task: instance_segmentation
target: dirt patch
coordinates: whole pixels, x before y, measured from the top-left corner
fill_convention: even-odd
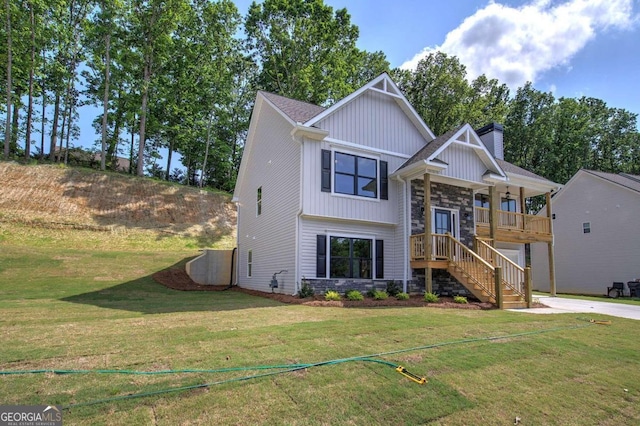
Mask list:
[[[169,288],[182,291],[222,291],[227,289],[255,296],[267,298],[289,304],[301,304],[309,306],[351,307],[426,307],[447,308],[480,310],[495,309],[494,304],[472,301],[466,304],[455,303],[452,298],[442,297],[438,303],[426,303],[421,295],[412,295],[409,300],[400,300],[390,297],[385,300],[375,300],[368,298],[362,301],[326,301],[320,294],[304,299],[286,294],[264,292],[236,287],[206,285],[197,284],[190,278],[184,269],[178,268],[169,268],[153,274],[153,279],[159,283]]]

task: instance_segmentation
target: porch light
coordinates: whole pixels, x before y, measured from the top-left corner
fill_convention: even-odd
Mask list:
[[[506,195],[506,199],[509,200],[511,195],[509,191],[509,187],[507,185],[507,191],[505,195]]]

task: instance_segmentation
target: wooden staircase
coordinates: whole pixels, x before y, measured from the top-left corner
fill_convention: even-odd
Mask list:
[[[482,240],[476,240],[477,251],[473,251],[448,234],[446,235],[433,235],[435,251],[437,256],[448,260],[447,271],[473,294],[480,301],[496,304],[500,309],[519,308],[525,308],[530,306],[531,297],[527,295],[527,288],[530,288],[530,273],[513,262]]]

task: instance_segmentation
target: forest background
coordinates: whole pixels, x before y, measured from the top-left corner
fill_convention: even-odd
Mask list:
[[[464,64],[456,57],[436,50],[428,53],[411,69],[391,68],[384,52],[358,49],[359,31],[346,8],[335,9],[321,0],[268,0],[252,3],[244,16],[231,0],[2,0],[0,43],[0,87],[6,101],[0,105],[2,158],[33,162],[71,162],[83,158],[98,169],[116,169],[119,156],[129,160],[128,173],[227,191],[233,190],[257,89],[324,106],[331,105],[385,71],[389,73],[436,136],[466,122],[477,128],[493,121],[505,125],[505,159],[554,181],[564,184],[579,168],[640,175],[640,139],[636,112],[608,106],[604,100],[592,97],[555,97],[553,93],[537,90],[530,81],[512,90],[507,84],[483,74],[471,78]],[[98,138],[94,141],[79,141],[79,110],[87,103],[97,112],[93,122]],[[81,147],[91,146],[95,156],[85,157],[74,155]]]

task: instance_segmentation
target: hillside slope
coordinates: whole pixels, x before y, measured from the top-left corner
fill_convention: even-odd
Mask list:
[[[101,230],[132,229],[153,231],[192,236],[215,238],[235,234],[236,214],[229,196],[132,176],[81,169],[66,168],[52,165],[22,166],[15,163],[0,162],[0,221],[33,224],[49,227],[66,227]]]

